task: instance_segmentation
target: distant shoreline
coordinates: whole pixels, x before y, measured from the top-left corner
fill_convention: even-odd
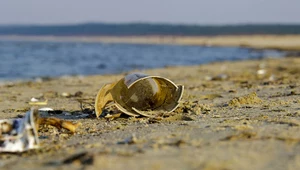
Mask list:
[[[172,35],[181,36],[205,36],[228,35],[254,35],[258,34],[263,35],[284,35],[289,34],[300,35],[300,24],[254,24],[237,24],[215,25],[191,25],[183,24],[151,23],[81,23],[77,24],[66,24],[38,25],[33,24],[25,25],[0,25],[0,35],[23,35],[28,36],[35,35],[48,36],[46,35],[63,36],[136,36],[134,35],[143,36],[151,36],[155,35],[174,36]]]
[[[40,35],[34,36],[4,35],[0,35],[0,40],[19,41],[37,41],[60,42],[82,42],[91,43],[95,42],[108,43],[121,43],[144,44],[162,44],[185,45],[215,46],[227,47],[229,46],[238,47],[243,47],[257,49],[270,49],[286,51],[300,51],[300,35],[245,35],[211,36],[38,36]]]

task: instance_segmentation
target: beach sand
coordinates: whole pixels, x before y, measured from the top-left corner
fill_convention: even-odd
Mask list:
[[[60,130],[50,126],[42,127],[39,131],[40,149],[18,154],[0,153],[0,169],[110,169],[115,170],[122,169],[203,169],[207,170],[264,169],[300,169],[300,58],[288,58],[273,58],[258,60],[213,63],[205,65],[194,66],[171,67],[142,71],[147,74],[163,76],[175,82],[185,86],[185,91],[179,107],[173,112],[161,120],[151,119],[143,117],[137,118],[122,116],[113,120],[97,119],[92,116],[85,117],[93,111],[89,109],[81,110],[78,98],[83,98],[92,105],[98,91],[103,84],[117,81],[126,74],[112,75],[99,75],[83,77],[65,77],[27,82],[9,83],[0,85],[0,119],[20,117],[31,108],[28,103],[32,97],[41,97],[48,100],[47,106],[57,110],[52,116],[82,123],[74,135],[65,130]],[[121,142],[133,136],[133,140],[127,144]],[[85,107],[92,108],[87,103]]]
[[[36,41],[63,42],[80,42],[93,43],[97,42],[108,43],[122,43],[145,44],[164,44],[187,45],[217,46],[227,47],[229,46],[236,47],[241,47],[257,49],[270,49],[300,52],[300,35],[232,35],[210,36],[161,36],[157,35],[147,36],[10,36],[0,35],[0,40],[28,41]]]

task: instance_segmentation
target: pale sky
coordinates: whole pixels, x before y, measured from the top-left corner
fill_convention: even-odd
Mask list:
[[[185,24],[227,24],[250,23],[296,23],[300,24],[300,0],[0,0],[0,24],[67,24],[76,23],[99,22],[121,23],[132,22],[172,23]]]

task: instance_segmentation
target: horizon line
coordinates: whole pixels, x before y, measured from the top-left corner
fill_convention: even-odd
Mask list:
[[[136,24],[145,25],[158,25],[177,26],[204,26],[202,27],[209,26],[213,27],[232,26],[248,26],[257,25],[255,26],[264,25],[282,25],[280,26],[300,25],[300,23],[292,23],[294,22],[289,23],[271,22],[250,22],[230,23],[209,23],[205,24],[187,23],[181,23],[161,22],[146,22],[142,21],[128,22],[94,22],[90,21],[92,22],[87,22],[67,23],[25,23],[4,23],[0,24],[0,27],[5,26],[54,26],[71,26],[90,25],[95,25],[99,24],[108,25],[132,25]]]

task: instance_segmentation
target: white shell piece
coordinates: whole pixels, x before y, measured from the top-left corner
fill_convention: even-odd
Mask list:
[[[52,110],[54,109],[45,107],[43,108],[37,109],[40,111],[54,111]]]
[[[266,70],[262,69],[258,70],[257,69],[257,74],[260,75],[266,74]]]
[[[31,98],[31,100],[29,101],[34,102],[38,102],[39,100],[35,98]]]

